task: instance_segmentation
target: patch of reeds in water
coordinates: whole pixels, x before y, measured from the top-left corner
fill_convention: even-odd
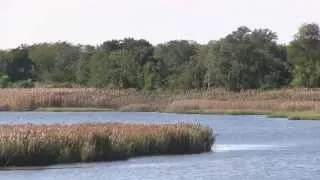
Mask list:
[[[209,152],[215,140],[213,132],[210,128],[198,125],[184,124],[141,125],[135,124],[126,124],[111,123],[107,124],[89,124],[67,125],[0,125],[0,166],[4,167],[11,166],[31,166],[48,165],[62,163],[103,161],[124,160],[136,156],[158,155],[171,154],[185,154]]]

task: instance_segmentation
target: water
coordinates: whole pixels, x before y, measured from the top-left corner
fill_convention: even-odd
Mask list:
[[[218,133],[216,146],[212,148],[214,152],[197,155],[165,156],[134,158],[127,161],[123,161],[104,163],[61,165],[37,168],[31,168],[27,170],[0,171],[0,179],[13,180],[63,180],[68,179],[91,180],[139,180],[143,179],[158,180],[208,180],[212,179],[227,180],[239,179],[243,180],[270,179],[282,180],[320,179],[320,121],[290,121],[283,119],[269,119],[263,116],[231,116],[209,115],[186,115],[151,113],[119,113],[115,112],[101,113],[56,113],[26,112],[22,113],[14,112],[0,112],[0,124],[34,123],[43,124],[66,123],[64,124],[94,122],[174,123],[179,122],[198,123],[209,125]]]

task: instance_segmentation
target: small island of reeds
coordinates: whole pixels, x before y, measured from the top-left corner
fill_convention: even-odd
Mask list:
[[[215,141],[215,137],[211,128],[204,126],[189,124],[164,124],[158,125],[109,123],[105,124],[86,124],[64,125],[34,125],[30,124],[20,125],[0,125],[0,167],[25,166],[37,166],[67,163],[106,161],[125,160],[131,157],[155,155],[180,154],[194,154],[206,152],[211,152],[211,147]]]

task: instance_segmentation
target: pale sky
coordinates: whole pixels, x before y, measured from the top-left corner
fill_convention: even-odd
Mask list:
[[[279,42],[288,42],[292,39],[298,28],[302,23],[311,22],[320,23],[320,0],[0,0],[0,48],[13,48],[23,44],[31,44],[41,42],[68,41],[74,43],[90,44],[96,45],[106,40],[119,39],[126,37],[141,38],[148,39],[152,44],[162,43],[171,40],[179,39],[194,40],[200,43],[206,43],[210,40],[216,40],[223,37],[240,26],[246,25],[250,28],[269,28],[278,33],[279,38]]]

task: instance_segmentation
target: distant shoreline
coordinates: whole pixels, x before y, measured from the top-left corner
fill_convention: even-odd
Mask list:
[[[16,88],[8,89],[0,89],[0,110],[5,111],[35,111],[58,112],[108,112],[112,111],[129,112],[158,112],[175,113],[216,114],[239,115],[266,115],[270,117],[277,117],[288,118],[294,120],[320,120],[320,89],[299,89],[261,90],[251,90],[239,92],[233,92],[217,89],[202,91],[159,92],[147,91],[137,91],[133,89],[113,89],[91,88],[32,88],[28,89]]]
[[[199,114],[206,115],[204,114],[211,115],[265,115],[269,118],[287,118],[290,120],[320,120],[320,112],[314,111],[303,111],[281,112],[262,112],[246,110],[241,111],[233,110],[222,110],[216,111],[212,110],[210,111],[196,111],[174,112],[170,112],[169,113],[186,114]],[[93,108],[39,108],[34,111],[38,112],[119,112],[115,109]],[[167,113],[169,112],[160,112],[161,113]]]

